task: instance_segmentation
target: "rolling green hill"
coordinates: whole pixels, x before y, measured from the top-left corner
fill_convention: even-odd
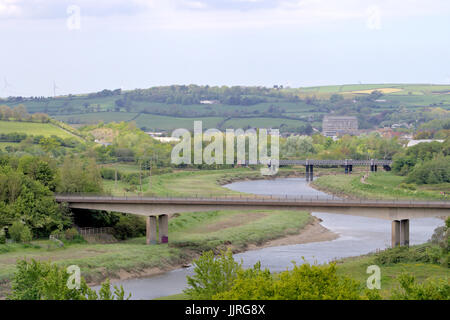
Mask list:
[[[327,114],[358,116],[361,129],[389,126],[395,123],[419,124],[440,117],[429,112],[432,108],[446,111],[450,111],[450,85],[406,84],[351,84],[345,85],[291,88],[235,87],[181,86],[156,87],[129,91],[109,90],[83,95],[71,95],[52,98],[24,98],[18,97],[0,100],[0,105],[4,104],[13,107],[23,103],[30,113],[43,112],[57,119],[73,125],[93,124],[101,121],[105,122],[136,121],[137,125],[145,130],[161,130],[170,131],[177,128],[192,128],[193,120],[202,120],[205,128],[269,127],[278,128],[283,132],[308,133],[308,124],[320,130],[322,117]],[[380,95],[371,95],[372,90],[378,90]]]

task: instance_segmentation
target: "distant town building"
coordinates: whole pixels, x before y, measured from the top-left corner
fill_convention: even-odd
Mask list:
[[[217,100],[202,100],[201,99],[200,104],[206,104],[208,105],[217,104],[221,103]]]
[[[109,146],[113,144],[111,142],[107,142],[97,139],[95,139],[94,142],[98,144],[100,144],[104,146]]]
[[[410,147],[416,145],[420,143],[424,143],[437,142],[444,142],[444,140],[434,139],[424,139],[420,140],[410,140],[407,145],[407,147]]]
[[[325,116],[323,120],[322,129],[323,135],[328,137],[332,137],[345,134],[358,134],[358,121],[356,117],[352,116]]]
[[[144,132],[153,138],[154,139],[159,141],[163,143],[171,143],[181,141],[181,139],[174,137],[166,137],[164,132]]]
[[[389,127],[386,127],[375,130],[375,132],[379,133],[382,137],[386,138],[401,137],[405,138],[405,133],[392,130],[393,129]]]

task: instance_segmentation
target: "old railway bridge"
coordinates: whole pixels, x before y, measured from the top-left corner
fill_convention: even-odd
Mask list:
[[[305,175],[307,181],[313,181],[314,177],[314,167],[323,166],[336,166],[343,167],[345,171],[345,174],[351,174],[354,166],[365,166],[370,167],[370,172],[376,172],[381,165],[386,171],[391,171],[392,160],[380,160],[376,159],[364,160],[354,160],[350,159],[340,160],[315,160],[307,159],[305,160],[279,160],[277,165],[281,166],[300,165],[305,166],[306,173]],[[258,160],[255,164],[262,164],[267,165],[271,168],[272,161],[268,160],[263,162]],[[251,164],[250,162],[246,161],[245,165]]]

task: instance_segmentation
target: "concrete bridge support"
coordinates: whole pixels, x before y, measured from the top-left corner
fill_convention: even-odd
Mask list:
[[[392,246],[393,248],[399,246],[400,244],[400,221],[396,220],[392,221],[392,230],[391,234],[392,240],[391,239]]]
[[[168,243],[168,215],[161,215],[158,217],[159,227],[159,231],[160,243]]]
[[[402,220],[396,220],[392,221],[392,247],[403,246],[409,246],[409,219],[404,219]]]
[[[409,219],[405,219],[400,221],[400,245],[403,246],[409,246]]]
[[[158,240],[157,239],[157,217],[155,216],[148,216],[146,220],[146,243],[147,245],[152,244],[156,244]]]
[[[168,243],[168,215],[161,215],[157,216],[151,216],[147,217],[146,228],[146,244],[157,244],[159,239],[159,243]],[[158,235],[158,230],[159,228],[159,238]],[[157,227],[157,221],[158,222],[158,229]]]

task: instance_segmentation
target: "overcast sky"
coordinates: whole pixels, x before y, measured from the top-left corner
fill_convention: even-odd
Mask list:
[[[352,83],[450,83],[450,0],[180,0],[0,0],[0,96],[19,95],[52,95],[56,83],[56,94],[83,93],[115,88],[130,89],[175,84],[243,85],[287,85],[292,87]]]

